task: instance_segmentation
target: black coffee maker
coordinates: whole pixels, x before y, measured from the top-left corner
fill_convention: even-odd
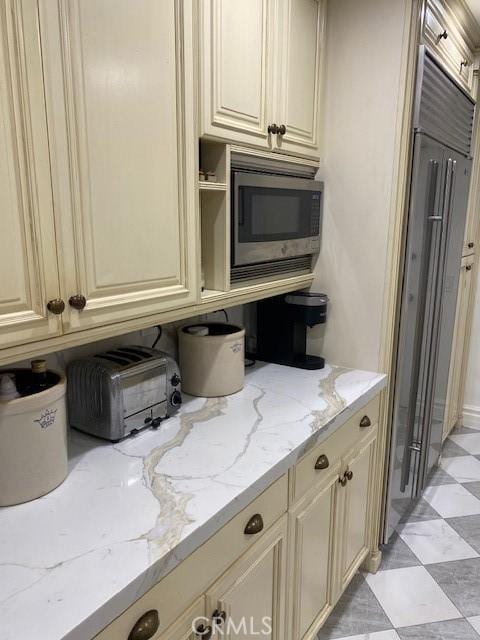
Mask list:
[[[324,357],[306,354],[307,327],[312,327],[326,322],[328,298],[327,294],[305,291],[298,291],[289,294],[285,294],[257,302],[257,348],[256,359],[264,361],[313,370],[323,368],[325,364]]]

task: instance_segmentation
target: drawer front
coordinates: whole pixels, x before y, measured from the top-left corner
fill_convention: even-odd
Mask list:
[[[317,483],[322,482],[337,465],[343,455],[360,441],[371,430],[375,429],[378,423],[379,413],[380,396],[378,395],[358,411],[342,426],[324,441],[315,447],[300,460],[295,467],[290,470],[289,478],[290,482],[290,495],[292,502],[296,502]]]
[[[98,635],[95,640],[127,640],[132,629],[138,620],[149,611],[156,611],[159,619],[159,627],[153,638],[157,640],[178,618],[196,598],[200,596],[207,588],[266,532],[287,510],[288,484],[287,475],[285,474],[231,520],[227,524],[135,603]],[[250,524],[251,533],[245,534],[245,528]],[[258,516],[260,514],[263,527],[259,526]]]
[[[473,90],[473,71],[474,55],[456,27],[442,11],[442,5],[437,2],[430,1],[426,4],[424,23],[424,39],[429,49],[450,73],[459,84],[471,94]]]

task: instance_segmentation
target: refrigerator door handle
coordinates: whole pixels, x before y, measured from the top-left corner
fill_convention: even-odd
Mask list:
[[[415,426],[417,403],[417,387],[420,374],[420,354],[418,354],[414,362],[411,380],[409,408],[410,407],[409,415],[407,419],[408,427],[408,431],[404,451],[400,482],[401,492],[405,492],[406,488],[409,484],[410,480],[412,461],[412,452],[419,453],[419,448],[412,448],[415,438]],[[429,159],[429,180],[427,186],[427,202],[426,206],[427,220],[438,221],[444,220],[436,209],[437,201],[438,176],[439,166],[439,160]],[[423,310],[425,309],[425,297],[424,293],[418,297],[421,302]]]
[[[440,317],[442,309],[442,305],[444,282],[444,265],[448,233],[448,229],[451,223],[451,216],[453,189],[456,166],[456,161],[450,158],[447,162],[444,196],[442,204],[443,224],[440,241],[437,246],[437,252],[435,280],[435,291],[433,299],[432,324],[429,345],[430,356],[427,368],[425,403],[421,433],[421,450],[418,471],[418,478],[416,495],[419,495],[425,484],[428,467],[428,460],[430,453],[430,427],[435,409],[435,399],[434,395],[439,346],[440,328]]]

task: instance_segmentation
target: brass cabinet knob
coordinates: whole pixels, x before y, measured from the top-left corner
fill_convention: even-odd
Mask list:
[[[468,60],[462,60],[461,65],[459,66],[467,68],[471,65],[470,64]]]
[[[54,299],[49,301],[47,304],[47,308],[50,312],[58,315],[62,313],[65,309],[65,303],[62,299],[58,298],[59,299]]]
[[[315,470],[323,470],[329,467],[329,462],[328,458],[325,454],[321,454],[316,461],[314,466]]]
[[[339,482],[342,487],[345,487],[348,481],[345,474],[339,478]]]
[[[439,42],[442,39],[447,39],[448,37],[448,33],[446,29],[443,32],[437,36]]]
[[[351,481],[353,477],[353,472],[351,470],[347,470],[346,474],[345,472],[345,476],[349,482],[350,481]]]
[[[212,616],[212,620],[218,625],[219,625],[225,622],[226,618],[226,612],[222,610],[217,609],[213,612]]]
[[[263,530],[264,526],[263,517],[259,514],[254,514],[250,519],[245,527],[244,532],[247,535],[257,534]]]
[[[274,122],[273,124],[269,125],[267,130],[269,134],[276,134],[279,132],[279,128]]]
[[[148,640],[153,637],[158,630],[160,625],[159,615],[157,610],[149,610],[139,618],[133,627],[128,637],[128,640]]]
[[[365,428],[371,426],[371,422],[370,418],[366,415],[364,416],[363,416],[360,422],[360,426],[361,428]]]
[[[473,248],[474,246],[474,242],[469,242],[468,244],[468,248]]]
[[[470,271],[472,269],[472,265],[470,264],[465,266],[466,270],[466,271]]]
[[[210,626],[205,626],[201,624],[196,628],[195,633],[195,635],[204,640],[210,640],[210,639],[212,635],[212,627]]]
[[[286,126],[283,124],[279,126],[278,130],[278,134],[282,136],[285,135],[286,131]]]
[[[84,296],[80,294],[76,294],[78,295],[74,295],[69,298],[69,305],[73,308],[79,311],[84,309],[86,305],[87,300],[86,300],[85,296]]]

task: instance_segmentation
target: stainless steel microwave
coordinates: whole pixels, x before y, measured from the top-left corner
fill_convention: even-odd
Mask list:
[[[242,271],[248,265],[259,265],[257,269],[252,266],[250,272],[252,276],[263,273],[261,265],[268,263],[273,266],[279,263],[311,265],[311,255],[318,253],[320,246],[320,235],[323,201],[323,183],[308,178],[254,171],[232,169],[232,256],[231,263],[233,276],[236,269]],[[279,272],[287,270],[285,265],[280,264]]]

